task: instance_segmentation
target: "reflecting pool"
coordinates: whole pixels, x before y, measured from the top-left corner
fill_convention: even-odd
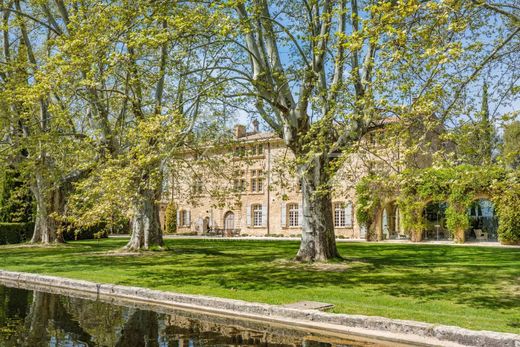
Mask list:
[[[165,346],[186,347],[209,346],[301,346],[309,347],[356,346],[395,346],[395,343],[386,343],[365,339],[333,336],[265,323],[168,308],[149,307],[141,305],[110,302],[30,290],[14,288],[0,284],[0,346]]]

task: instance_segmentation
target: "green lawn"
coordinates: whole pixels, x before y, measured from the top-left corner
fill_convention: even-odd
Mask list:
[[[335,305],[335,312],[372,315],[460,326],[470,328],[520,333],[520,249],[502,248],[363,243],[339,243],[339,251],[345,258],[344,262],[320,265],[298,264],[289,261],[298,248],[298,242],[179,240],[166,240],[169,251],[151,252],[139,256],[115,255],[106,252],[122,247],[127,240],[112,239],[100,241],[78,241],[62,246],[44,248],[0,246],[0,269],[33,272],[94,281],[136,286],[187,293],[201,294],[277,304],[306,300],[327,302]]]

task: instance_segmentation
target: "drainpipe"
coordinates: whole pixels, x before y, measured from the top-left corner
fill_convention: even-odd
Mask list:
[[[267,145],[267,151],[268,149],[267,158],[267,170],[268,168],[267,183],[267,233],[269,236],[270,232],[270,202],[271,204],[270,198],[270,194],[271,174],[271,150],[270,143],[268,140]]]

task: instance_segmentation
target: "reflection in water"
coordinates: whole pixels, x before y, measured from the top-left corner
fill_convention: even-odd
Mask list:
[[[176,310],[170,313],[163,313],[55,294],[11,288],[0,285],[0,346],[129,346],[164,347],[168,346],[183,347],[212,346],[292,346],[319,347],[346,346],[376,346],[373,342],[315,336],[303,331],[271,326],[265,323],[236,321],[225,317],[209,316],[192,312]]]

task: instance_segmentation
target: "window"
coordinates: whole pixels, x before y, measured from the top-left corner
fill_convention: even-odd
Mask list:
[[[242,192],[245,191],[246,187],[246,180],[244,179],[245,171],[243,170],[238,170],[234,172],[233,189],[238,192]]]
[[[264,154],[264,144],[255,144],[257,145],[252,145],[249,147],[247,152],[248,156],[263,156]]]
[[[162,182],[162,189],[163,193],[165,193],[169,191],[170,190],[170,186],[169,177],[165,177]]]
[[[262,177],[263,173],[262,170],[252,170],[251,173],[251,192],[263,192],[263,182],[264,178]]]
[[[345,205],[344,203],[335,203],[334,206],[334,226],[337,227],[344,227],[346,226],[346,222]]]
[[[352,227],[353,223],[352,212],[352,203],[350,202],[345,203],[341,202],[336,202],[338,203],[334,203],[334,227]]]
[[[264,146],[263,144],[259,144],[254,147],[254,155],[260,156],[264,154],[263,151],[264,153]]]
[[[179,226],[184,227],[190,226],[190,212],[187,210],[182,210],[180,211],[179,212]]]
[[[295,188],[296,192],[302,192],[302,180],[300,179],[298,179],[295,185]]]
[[[251,210],[253,218],[253,226],[262,226],[263,222],[263,216],[262,209],[262,205],[258,204],[256,204],[251,206]]]
[[[235,147],[234,153],[233,153],[235,157],[243,157],[246,153],[246,147],[244,146],[238,146],[240,147]]]
[[[296,227],[300,225],[299,222],[299,208],[298,204],[289,204],[287,205],[288,213],[288,226],[291,227]]]
[[[195,180],[192,185],[192,190],[193,194],[202,194],[203,192],[203,182],[201,178],[197,177],[196,176]]]

